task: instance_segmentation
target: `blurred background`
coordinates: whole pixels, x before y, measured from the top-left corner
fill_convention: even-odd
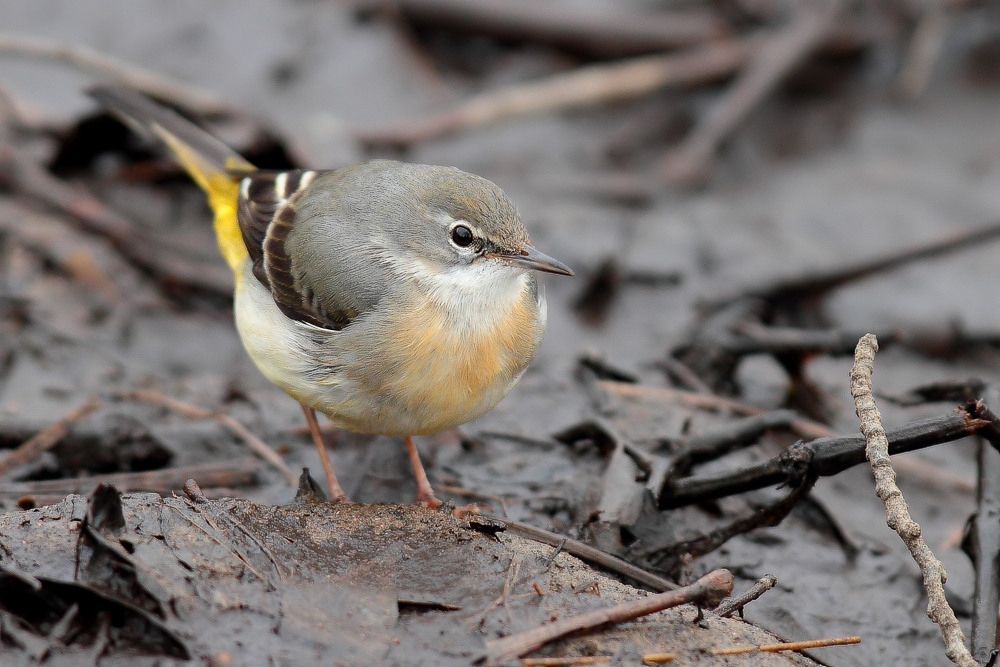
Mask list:
[[[628,441],[655,441],[701,432],[723,417],[647,396],[610,407],[594,382],[607,381],[706,393],[765,409],[788,408],[838,434],[858,431],[847,383],[850,355],[859,333],[877,331],[884,346],[876,365],[876,391],[889,396],[934,381],[1000,378],[1000,261],[1000,8],[989,2],[890,0],[859,2],[772,0],[406,0],[32,1],[0,0],[0,422],[9,446],[95,394],[144,390],[208,410],[224,409],[277,449],[292,469],[318,465],[293,402],[263,380],[244,355],[232,328],[224,267],[217,257],[203,198],[162,154],[99,112],[82,91],[96,81],[125,80],[198,119],[261,167],[336,167],[375,157],[457,166],[496,181],[517,204],[537,247],[575,268],[575,279],[546,278],[550,324],[540,355],[517,388],[494,412],[456,432],[420,442],[433,483],[454,489],[458,501],[501,499],[509,516],[580,536],[608,497],[608,453],[571,429],[600,417]],[[751,608],[750,619],[791,637],[866,634],[863,648],[830,649],[830,664],[943,664],[905,551],[887,531],[866,470],[856,469],[817,484],[810,504],[781,525],[741,536],[691,567],[727,566],[749,579],[774,571],[785,588]],[[6,476],[15,482],[208,464],[248,454],[240,441],[212,420],[196,422],[155,402],[102,405],[93,432],[145,434],[95,451],[64,446]],[[962,526],[975,506],[976,446],[966,441],[911,454],[899,474],[928,539],[947,565],[956,600],[972,595],[972,569],[958,545]],[[412,495],[403,447],[394,439],[332,434],[334,463],[353,498],[408,502]],[[262,467],[251,484],[219,483],[220,491],[283,504],[293,493],[281,475]],[[883,409],[889,427],[952,409],[940,404]],[[665,515],[647,507],[621,519],[626,543]],[[775,434],[735,464],[767,459],[796,438]],[[720,500],[706,515],[732,516],[770,497]],[[8,509],[23,494],[0,494]]]

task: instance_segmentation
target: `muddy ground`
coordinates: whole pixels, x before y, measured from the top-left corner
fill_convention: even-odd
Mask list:
[[[631,559],[659,543],[684,540],[782,497],[788,490],[769,488],[662,512],[634,492],[636,474],[614,462],[626,441],[656,460],[673,457],[668,445],[719,429],[740,415],[672,402],[654,392],[621,390],[622,380],[643,387],[683,386],[661,364],[666,358],[682,359],[716,393],[765,409],[789,408],[838,435],[858,433],[848,382],[852,345],[792,351],[749,347],[720,370],[704,360],[716,345],[706,324],[728,298],[744,323],[858,335],[877,331],[885,344],[876,361],[875,389],[887,428],[953,411],[956,399],[903,408],[884,399],[939,380],[1000,382],[997,240],[992,232],[952,250],[893,265],[882,258],[996,225],[1000,215],[1000,91],[994,67],[1000,14],[988,6],[950,12],[925,91],[909,102],[891,94],[920,16],[890,11],[889,32],[847,53],[814,61],[761,103],[725,144],[706,184],[694,190],[665,184],[609,194],[606,175],[644,178],[658,171],[662,155],[723,96],[731,80],[674,88],[611,105],[514,119],[401,147],[355,141],[359,133],[413,121],[479,92],[607,60],[527,40],[503,40],[360,14],[347,2],[102,2],[0,2],[4,32],[83,46],[214,95],[270,131],[299,165],[325,168],[377,156],[456,166],[497,181],[517,204],[536,246],[575,268],[576,278],[545,277],[549,325],[539,356],[503,404],[478,421],[419,443],[431,480],[455,504],[479,501],[497,514],[597,544]],[[5,474],[0,499],[11,514],[26,494],[44,505],[90,490],[51,483],[85,475],[231,464],[206,493],[280,506],[291,502],[296,490],[278,471],[250,457],[246,444],[219,424],[120,395],[140,388],[210,410],[222,409],[275,448],[292,470],[320,468],[297,405],[256,372],[235,334],[205,207],[199,193],[163,163],[115,150],[101,129],[98,152],[69,142],[65,133],[97,111],[81,91],[100,77],[73,67],[4,55],[0,48],[0,85],[21,107],[29,129],[7,128],[7,141],[31,164],[50,164],[57,151],[70,152],[58,178],[78,184],[136,227],[163,257],[185,256],[202,283],[156,279],[70,215],[9,177],[0,201],[0,427],[10,448],[96,395],[103,403],[50,452]],[[767,572],[777,576],[779,586],[746,608],[746,619],[789,640],[861,635],[862,644],[812,652],[828,665],[946,665],[938,631],[926,616],[918,571],[886,520],[865,465],[820,480],[780,525],[750,530],[703,557],[650,563],[686,582],[720,566],[735,573],[738,592]],[[900,484],[928,542],[947,567],[949,592],[968,633],[975,570],[960,547],[962,528],[976,508],[979,440],[969,438],[898,456]],[[350,497],[362,503],[409,503],[415,489],[400,440],[331,432],[332,460]],[[804,435],[773,427],[755,446],[696,468],[699,473],[729,470],[768,459]],[[793,295],[770,286],[862,264],[879,259],[871,270]],[[650,12],[656,3],[552,2],[602,12]],[[245,120],[213,128],[246,150]]]

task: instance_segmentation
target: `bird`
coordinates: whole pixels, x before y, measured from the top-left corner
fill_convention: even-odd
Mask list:
[[[571,268],[535,248],[513,203],[494,182],[455,168],[376,159],[337,169],[260,171],[217,138],[173,110],[130,87],[108,83],[87,90],[97,102],[132,126],[159,139],[205,194],[213,214],[217,245],[234,276],[234,320],[243,348],[264,377],[300,404],[324,470],[331,501],[349,501],[334,472],[316,417],[317,410],[338,427],[355,432],[402,437],[415,474],[418,504],[440,507],[412,437],[437,433],[476,419],[491,410],[518,382],[538,350],[546,326],[547,308],[538,272],[573,276]]]

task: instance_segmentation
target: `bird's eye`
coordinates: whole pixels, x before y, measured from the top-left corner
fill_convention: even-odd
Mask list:
[[[455,225],[451,231],[451,239],[458,247],[467,247],[472,244],[474,237],[472,232],[466,225]]]

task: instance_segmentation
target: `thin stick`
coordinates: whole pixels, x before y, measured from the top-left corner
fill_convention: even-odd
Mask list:
[[[70,45],[22,35],[0,34],[0,55],[5,55],[58,62],[83,71],[110,78],[130,87],[138,89],[162,100],[209,114],[232,113],[234,109],[214,95],[184,85],[172,79],[146,71],[79,45]]]
[[[828,477],[865,462],[865,440],[862,435],[821,438],[793,445],[769,460],[723,472],[668,480],[661,492],[660,502],[662,507],[676,507],[710,500],[766,487],[791,483],[803,472],[793,462],[805,463],[807,471],[820,476]],[[891,455],[900,454],[956,440],[973,435],[989,424],[988,420],[977,417],[966,407],[946,415],[911,422],[893,430],[888,436]]]
[[[232,296],[232,278],[221,265],[193,260],[181,252],[165,246],[161,239],[138,229],[129,221],[110,210],[100,201],[82,189],[52,175],[38,163],[10,145],[0,144],[0,180],[9,182],[13,188],[68,215],[84,230],[107,239],[118,253],[135,267],[152,275],[161,285],[174,286],[179,285],[228,298]]]
[[[55,446],[69,431],[73,425],[91,413],[101,405],[101,401],[94,397],[77,407],[60,419],[44,429],[18,447],[0,462],[0,475],[4,475],[19,466],[24,465],[34,460],[44,452]]]
[[[668,355],[656,361],[656,365],[663,369],[666,373],[680,384],[687,390],[702,394],[714,394],[712,388],[705,382],[688,366],[679,360],[669,355]]]
[[[991,425],[983,428],[978,434],[982,439],[979,444],[979,473],[977,510],[967,529],[967,540],[963,540],[963,549],[974,563],[975,579],[971,635],[971,652],[981,664],[987,664],[997,644],[997,609],[1000,603],[1000,524],[991,518],[1000,514],[1000,428],[1000,424],[995,411],[1000,409],[1000,389],[995,384],[979,388],[979,395],[984,396],[977,404],[977,414],[990,420]]]
[[[768,413],[769,409],[758,407],[712,394],[705,394],[671,388],[627,383],[604,380],[595,382],[599,388],[619,397],[634,399],[650,399],[673,403],[679,403],[687,406],[712,410],[728,410],[741,415],[762,415]],[[796,434],[804,438],[813,439],[833,436],[832,432],[826,425],[804,418],[796,418],[788,425]]]
[[[490,518],[503,522],[512,533],[520,537],[555,547],[557,552],[550,558],[554,559],[561,550],[585,561],[599,566],[659,591],[677,590],[679,585],[653,574],[627,562],[584,543],[558,535],[540,528],[512,520],[494,516]]]
[[[647,56],[609,64],[589,66],[533,82],[485,93],[471,98],[449,112],[390,128],[358,131],[354,135],[361,143],[406,145],[515,117],[602,104],[635,98],[671,85],[681,85],[720,78],[732,73],[750,57],[755,40],[746,39],[707,44],[677,54]]]
[[[122,398],[139,400],[157,405],[193,419],[214,419],[238,438],[244,441],[251,450],[279,471],[288,483],[292,486],[298,485],[298,477],[284,462],[280,455],[264,442],[231,416],[223,412],[207,410],[167,396],[151,390],[133,390],[121,393]]]
[[[604,57],[618,57],[668,50],[725,36],[729,29],[723,18],[710,8],[641,13],[580,11],[577,7],[563,7],[555,3],[540,3],[535,0],[370,0],[356,3],[363,9],[397,11],[406,19],[421,26],[442,27],[464,33],[486,34],[503,39],[547,44]]]
[[[862,641],[860,636],[849,636],[847,637],[831,638],[774,644],[770,644],[719,649],[713,649],[710,654],[718,656],[743,654],[757,652],[800,651],[826,647],[858,644]]]
[[[851,390],[862,432],[866,440],[866,455],[870,463],[875,481],[875,492],[885,505],[888,526],[898,533],[921,570],[924,589],[928,597],[927,615],[940,629],[947,657],[955,664],[964,667],[978,667],[978,663],[966,647],[964,634],[952,609],[946,599],[944,586],[947,576],[943,565],[929,548],[921,535],[921,528],[910,516],[906,502],[896,483],[888,449],[888,442],[873,395],[871,381],[878,344],[875,335],[867,334],[859,340],[855,353],[855,361],[850,374]]]
[[[944,2],[940,2],[926,8],[913,33],[908,46],[904,65],[893,86],[896,97],[904,101],[912,101],[922,96],[930,81],[933,70],[948,32],[951,21]]]
[[[475,490],[456,486],[439,484],[436,490],[450,495],[459,497],[474,498],[498,503],[506,514],[506,500],[502,496],[480,492]]]
[[[800,301],[874,275],[879,275],[925,259],[942,257],[954,252],[980,247],[985,243],[1000,239],[1000,221],[995,220],[981,227],[970,229],[962,229],[946,234],[941,238],[924,244],[896,249],[859,260],[852,260],[844,266],[810,271],[802,275],[779,279],[759,285],[741,289],[736,292],[705,300],[702,306],[715,310],[734,302],[755,298],[770,302],[777,301]]]
[[[672,591],[651,595],[603,609],[596,610],[560,620],[497,640],[487,641],[486,646],[489,665],[508,662],[540,648],[550,642],[576,632],[595,630],[605,626],[625,622],[666,609],[693,602],[709,605],[732,591],[733,575],[727,570],[719,569],[711,572],[690,585]]]
[[[767,574],[760,578],[746,591],[740,595],[725,599],[714,611],[719,617],[726,617],[738,612],[742,616],[744,607],[751,602],[757,599],[776,585],[777,581],[777,577],[771,574]]]
[[[792,24],[775,36],[758,51],[740,77],[693,130],[681,145],[667,154],[661,165],[661,174],[666,183],[693,185],[703,182],[719,146],[761,101],[833,31],[840,4],[839,0],[826,0],[817,7],[806,9]]]
[[[558,657],[536,658],[522,658],[519,663],[524,667],[573,667],[579,665],[609,664],[612,660],[614,656],[609,655],[605,656],[574,656]]]
[[[246,486],[256,483],[260,465],[252,456],[221,463],[181,467],[129,473],[113,473],[83,477],[0,484],[0,496],[63,496],[73,493],[90,493],[100,482],[106,482],[123,491],[148,491],[164,495],[183,487],[187,480],[194,478],[205,488],[232,487]]]
[[[898,473],[906,479],[910,479],[926,488],[930,488],[942,490],[952,490],[970,495],[976,492],[977,484],[975,480],[944,470],[930,462],[914,458],[900,457],[893,461]]]

